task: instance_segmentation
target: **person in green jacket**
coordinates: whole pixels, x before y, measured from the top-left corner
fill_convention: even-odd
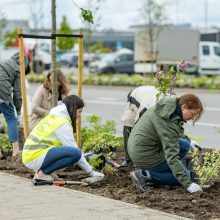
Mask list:
[[[183,123],[192,120],[193,124],[200,118],[203,111],[203,107],[199,98],[193,94],[185,94],[178,98],[164,98],[158,101],[156,105],[145,112],[132,129],[128,142],[128,153],[133,163],[138,169],[130,173],[132,180],[141,191],[148,191],[149,182],[159,186],[163,185],[176,186],[182,186],[191,193],[196,192],[201,192],[202,188],[198,184],[193,182],[190,176],[190,172],[183,164],[181,160],[184,158],[189,149],[193,146],[193,142],[190,144],[190,139],[183,134]]]

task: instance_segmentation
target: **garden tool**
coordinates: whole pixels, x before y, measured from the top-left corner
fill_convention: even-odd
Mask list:
[[[106,159],[106,163],[110,165],[114,168],[119,168],[120,167],[120,163],[119,165],[116,161],[110,159]]]
[[[78,181],[53,181],[44,180],[36,179],[32,179],[32,183],[36,186],[43,185],[56,185],[60,186],[67,185],[82,185],[87,186],[88,184],[89,183]]]

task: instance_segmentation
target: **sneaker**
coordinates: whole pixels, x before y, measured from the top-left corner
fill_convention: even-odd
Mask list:
[[[34,179],[41,180],[50,181],[54,181],[54,179],[51,175],[47,175],[45,174],[41,171],[37,171],[36,173],[35,171],[35,174],[33,178]]]
[[[130,175],[134,184],[136,185],[137,189],[143,192],[145,192],[149,189],[148,184],[147,180],[148,181],[151,179],[147,176],[145,176],[142,174],[142,170],[140,169],[138,170],[136,170],[130,173]]]
[[[120,166],[121,167],[128,167],[132,166],[132,161],[130,160],[126,160],[122,162]]]

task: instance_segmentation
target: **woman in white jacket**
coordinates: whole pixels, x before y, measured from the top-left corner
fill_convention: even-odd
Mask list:
[[[121,165],[123,167],[131,166],[132,162],[128,154],[127,148],[127,144],[130,133],[133,127],[137,121],[143,114],[146,110],[150,108],[156,104],[156,95],[159,91],[153,86],[139,86],[130,92],[127,97],[127,102],[122,116],[121,121],[123,125],[124,146],[125,152],[125,159]]]
[[[81,151],[78,147],[74,137],[73,130],[75,130],[77,117],[80,117],[84,106],[83,100],[77,96],[71,95],[64,99],[62,104],[55,107],[50,110],[49,115],[42,119],[32,131],[26,141],[24,145],[22,156],[22,160],[25,165],[29,168],[35,171],[34,179],[53,180],[51,173],[62,168],[72,166],[70,165],[76,164],[80,167],[87,173],[91,176],[105,176],[101,173],[95,172],[85,159]]]

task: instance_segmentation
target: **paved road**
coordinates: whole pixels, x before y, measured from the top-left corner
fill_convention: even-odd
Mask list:
[[[117,123],[117,133],[122,134],[122,126],[120,120],[126,102],[126,98],[129,91],[135,87],[122,87],[100,86],[83,86],[83,97],[86,105],[83,113],[85,118],[86,114],[87,115],[95,114],[101,116],[105,120],[115,120]],[[197,90],[189,89],[177,89],[176,91],[178,96],[185,93],[193,93],[199,96],[203,103],[205,111],[202,117],[198,123],[194,126],[188,122],[185,126],[185,131],[192,137],[198,138],[200,143],[204,146],[209,147],[215,147],[220,148],[220,134],[217,129],[220,129],[220,91]],[[31,88],[29,92],[32,96],[38,84],[31,84]],[[71,85],[72,93],[77,94],[77,85]]]

